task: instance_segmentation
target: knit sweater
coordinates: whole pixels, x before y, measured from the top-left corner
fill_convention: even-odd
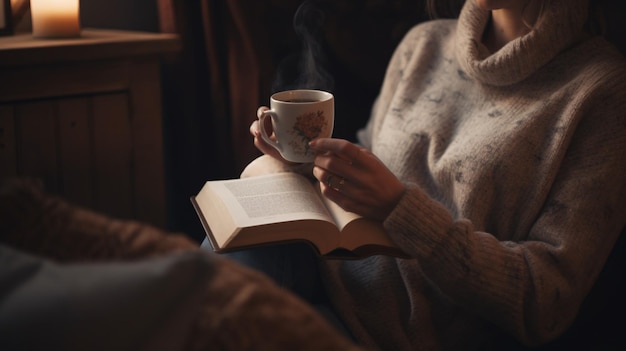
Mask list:
[[[549,2],[533,30],[492,54],[479,42],[490,15],[468,0],[458,20],[439,20],[422,23],[409,32],[394,53],[370,121],[358,137],[406,186],[406,192],[383,224],[394,242],[413,258],[406,259],[376,256],[364,260],[323,262],[323,276],[332,302],[358,340],[368,348],[388,350],[471,350],[486,346],[495,331],[508,334],[531,346],[555,339],[573,323],[580,305],[593,284],[626,221],[626,71],[623,57],[601,37],[581,38],[584,19],[583,1],[558,0]]]

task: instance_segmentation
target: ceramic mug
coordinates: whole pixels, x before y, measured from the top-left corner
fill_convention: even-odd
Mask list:
[[[272,95],[270,99],[270,109],[264,112],[259,118],[261,136],[263,140],[276,149],[284,159],[293,162],[303,163],[312,162],[315,155],[308,145],[311,140],[321,137],[331,137],[334,125],[334,97],[331,93],[319,90],[296,89],[279,92]],[[264,126],[266,118],[270,117],[275,139],[270,138]]]

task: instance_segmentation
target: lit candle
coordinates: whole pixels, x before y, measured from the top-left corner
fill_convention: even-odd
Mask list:
[[[33,36],[41,38],[53,38],[76,37],[80,36],[79,5],[79,0],[30,0],[31,13],[32,17]]]

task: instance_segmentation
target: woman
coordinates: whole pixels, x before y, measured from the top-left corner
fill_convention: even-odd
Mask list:
[[[626,71],[623,57],[603,39],[586,32],[589,0],[466,0],[458,20],[429,21],[412,28],[394,53],[368,125],[358,134],[360,146],[338,139],[319,139],[310,143],[317,153],[312,174],[320,181],[323,194],[348,210],[382,221],[391,238],[413,258],[407,260],[376,256],[364,260],[319,262],[323,288],[337,314],[360,343],[376,350],[474,350],[488,345],[495,326],[526,344],[537,345],[555,339],[570,326],[626,222]],[[258,137],[258,123],[250,127],[258,149],[280,160],[280,156]]]

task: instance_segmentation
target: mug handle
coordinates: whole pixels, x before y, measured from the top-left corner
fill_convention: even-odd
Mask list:
[[[271,139],[268,135],[265,126],[265,118],[269,116],[272,120],[272,122],[276,119],[278,119],[278,116],[274,110],[265,110],[259,117],[259,127],[261,136],[264,141],[277,150],[282,153],[280,144]]]

